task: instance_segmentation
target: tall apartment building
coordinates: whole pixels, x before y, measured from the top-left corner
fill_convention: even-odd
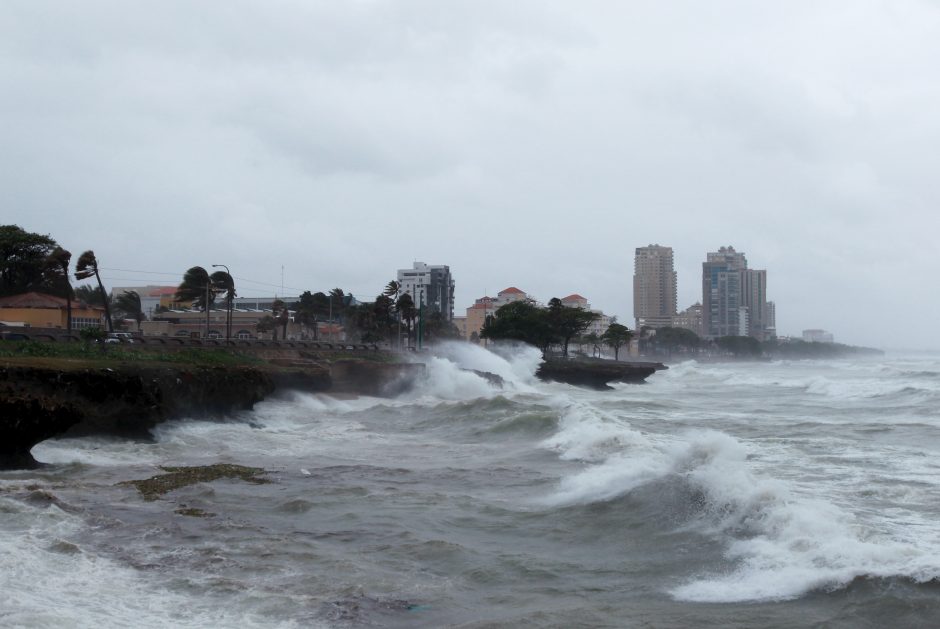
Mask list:
[[[401,285],[401,292],[410,294],[416,306],[423,305],[432,311],[437,311],[441,313],[445,321],[453,321],[453,301],[455,284],[447,265],[428,265],[423,262],[414,262],[412,269],[400,269],[397,273],[397,280]]]
[[[742,282],[743,306],[747,308],[748,316],[746,336],[751,336],[761,341],[768,340],[773,334],[769,331],[776,326],[771,323],[771,309],[767,299],[766,270],[745,269],[742,273]]]
[[[715,338],[723,336],[736,336],[742,333],[742,308],[745,304],[742,289],[742,272],[748,267],[744,253],[737,252],[730,246],[721,248],[716,252],[709,252],[703,266],[703,332],[706,337]]]
[[[734,335],[755,337],[759,340],[766,340],[774,335],[775,319],[773,305],[767,301],[767,270],[748,269],[745,255],[730,246],[721,248],[716,252],[709,252],[703,266],[703,300],[702,315],[704,336],[711,338]]]
[[[672,248],[653,244],[635,249],[635,269],[633,281],[634,314],[637,331],[643,326],[656,327],[670,326],[677,311],[677,285]]]

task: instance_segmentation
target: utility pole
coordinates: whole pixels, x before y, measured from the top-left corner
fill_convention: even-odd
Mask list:
[[[419,320],[418,324],[417,345],[417,349],[421,351],[423,344],[423,304],[424,290],[422,289],[419,293]]]

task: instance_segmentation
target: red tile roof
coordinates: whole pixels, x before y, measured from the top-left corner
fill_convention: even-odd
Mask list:
[[[29,292],[21,294],[8,296],[0,298],[0,307],[15,308],[66,308],[67,300],[64,298],[37,292]]]
[[[156,297],[166,295],[174,295],[177,291],[177,287],[168,286],[163,287],[156,287],[149,291],[148,292],[148,296],[152,297]]]
[[[524,291],[521,290],[515,287],[510,287],[506,289],[503,289],[505,290],[499,292],[498,295],[509,294],[524,294]]]
[[[561,299],[561,301],[587,301],[585,297],[581,296],[578,294],[573,294]]]

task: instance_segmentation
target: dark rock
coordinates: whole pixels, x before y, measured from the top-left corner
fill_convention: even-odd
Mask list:
[[[487,381],[492,385],[496,387],[502,388],[505,383],[504,379],[498,375],[490,372],[472,369],[462,369],[462,371],[467,371],[473,373]]]
[[[230,464],[217,464],[205,466],[179,467],[161,467],[166,473],[146,479],[125,481],[117,484],[135,486],[146,501],[152,501],[171,491],[194,484],[213,481],[222,478],[233,478],[256,484],[263,484],[270,481],[258,476],[267,472],[263,469]],[[189,513],[184,515],[194,515]]]
[[[637,363],[602,360],[581,361],[575,360],[550,360],[542,363],[536,373],[537,377],[545,381],[555,381],[600,390],[611,389],[608,383],[616,382],[641,383],[656,371],[665,367],[658,363]]]
[[[337,361],[330,365],[330,376],[332,380],[332,392],[347,393],[380,396],[393,396],[411,390],[418,378],[424,375],[426,367],[420,363],[389,363],[349,360],[351,361]]]
[[[128,436],[148,436],[150,428],[167,419],[189,415],[221,415],[237,409],[248,409],[274,390],[274,382],[264,373],[254,368],[178,368],[139,366],[123,366],[118,369],[59,369],[48,367],[0,366],[0,468],[14,469],[39,465],[29,452],[35,444],[57,435],[106,434]]]

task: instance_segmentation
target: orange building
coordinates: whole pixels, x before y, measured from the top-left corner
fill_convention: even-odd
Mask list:
[[[54,328],[67,329],[67,299],[38,292],[30,292],[0,298],[0,322],[9,325],[42,328]],[[72,301],[72,328],[76,330],[91,327],[104,327],[104,309],[89,305],[83,302]]]

